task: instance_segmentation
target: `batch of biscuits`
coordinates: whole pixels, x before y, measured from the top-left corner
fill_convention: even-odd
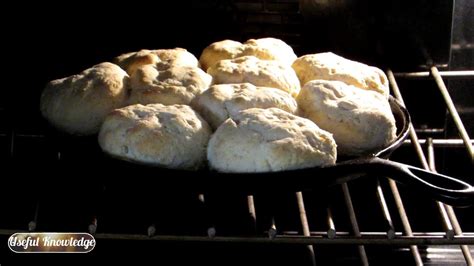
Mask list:
[[[73,135],[98,135],[98,144],[107,155],[123,160],[172,169],[201,169],[206,167],[219,172],[271,172],[331,165],[335,164],[338,155],[357,156],[369,153],[389,145],[396,137],[396,125],[388,100],[389,90],[387,78],[381,69],[347,59],[330,52],[310,54],[298,57],[290,46],[281,40],[273,38],[249,39],[244,43],[228,40],[212,43],[202,51],[199,59],[183,48],[138,51],[121,55],[108,62],[101,63],[74,75],[49,82],[42,94],[40,104],[42,114],[55,128]]]

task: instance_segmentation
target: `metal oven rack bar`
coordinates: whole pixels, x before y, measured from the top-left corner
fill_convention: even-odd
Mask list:
[[[444,207],[443,219],[447,219],[444,217],[448,216],[450,221],[454,224],[455,229],[451,228],[453,234],[448,238],[452,239],[454,237],[454,233],[459,236],[463,236],[462,230],[460,226],[457,218],[452,207],[446,204],[442,204],[438,202],[438,204]],[[431,139],[428,139],[428,152],[429,170],[436,172],[435,157],[434,147]],[[470,251],[469,247],[466,245],[461,245],[460,247],[468,265],[473,265],[473,260]]]
[[[406,236],[401,232],[396,232],[394,239],[388,239],[385,232],[360,232],[360,237],[354,237],[351,232],[338,232],[334,238],[327,238],[327,232],[317,231],[311,232],[310,236],[305,236],[295,231],[282,231],[273,238],[258,236],[216,236],[212,238],[206,235],[199,236],[185,235],[160,235],[148,236],[147,234],[97,233],[93,236],[97,239],[138,240],[157,241],[170,241],[179,242],[183,241],[196,242],[206,242],[229,243],[239,242],[244,243],[269,243],[304,245],[377,245],[396,246],[419,245],[472,245],[474,238],[474,233],[465,233],[461,236],[456,236],[452,239],[447,239],[444,232],[413,232],[413,236]],[[27,230],[22,230],[0,229],[0,235],[11,235],[18,232],[27,232]]]
[[[442,77],[449,78],[474,78],[474,71],[439,71],[436,66],[432,66],[429,72],[396,73],[395,75],[389,70],[390,73],[392,73],[392,79],[393,83],[395,80],[394,76],[405,78],[433,78],[435,81],[445,102],[451,116],[464,143],[466,149],[470,157],[472,162],[474,162],[474,150],[472,142],[458,113],[452,99],[444,82]]]
[[[474,77],[474,71],[451,71],[439,72],[435,66],[431,66],[430,72],[402,73],[396,76],[410,78],[429,77],[430,74],[434,79],[441,93],[464,144],[472,163],[474,160],[474,155],[472,142],[455,107],[451,97],[443,80],[442,75],[446,77],[454,77],[459,78]],[[454,234],[462,236],[462,231],[460,227],[456,216],[452,207],[443,203],[437,202],[437,205],[442,218],[444,228],[446,229],[446,236],[449,240],[454,238]],[[424,142],[428,144],[428,154],[429,164],[426,158],[421,147],[420,142],[412,125],[410,125],[410,138],[422,165],[427,170],[435,171],[433,139],[429,138]],[[389,80],[396,98],[404,105],[403,98],[396,82],[394,73],[389,69],[387,72]],[[461,249],[468,265],[473,265],[472,257],[468,245],[462,245]],[[414,254],[416,263],[419,264],[418,257],[419,254]],[[456,230],[453,229],[453,224],[456,224]],[[392,179],[389,181],[395,183]]]

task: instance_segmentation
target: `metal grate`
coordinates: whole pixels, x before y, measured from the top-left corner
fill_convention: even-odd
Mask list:
[[[468,245],[474,245],[474,232],[464,232],[454,209],[450,206],[439,202],[435,203],[440,219],[436,221],[444,231],[421,232],[413,230],[412,221],[419,217],[410,217],[404,206],[412,203],[404,199],[397,183],[381,175],[375,182],[375,194],[378,202],[373,202],[369,212],[376,210],[382,214],[378,223],[384,231],[363,231],[358,218],[363,210],[357,208],[355,198],[350,194],[358,189],[351,183],[346,183],[340,186],[348,221],[343,221],[341,216],[333,215],[341,210],[330,200],[322,204],[322,216],[316,216],[311,207],[314,196],[309,192],[296,192],[291,202],[296,203],[294,209],[298,213],[287,213],[282,216],[277,209],[281,207],[276,203],[258,205],[259,201],[269,201],[258,195],[245,195],[245,206],[250,226],[244,234],[220,232],[218,215],[220,210],[212,205],[213,199],[206,194],[196,195],[199,215],[203,219],[202,231],[195,233],[182,233],[170,234],[164,233],[159,217],[150,218],[149,225],[139,233],[109,233],[101,228],[101,217],[100,208],[89,220],[89,226],[82,229],[95,235],[96,239],[163,241],[182,242],[180,241],[226,243],[274,243],[302,245],[306,246],[313,265],[318,261],[318,249],[324,246],[339,245],[355,245],[361,263],[366,266],[372,261],[366,249],[375,246],[409,247],[414,264],[421,265],[426,261],[419,246],[459,246],[466,264],[473,265],[472,250]],[[459,132],[461,139],[443,139],[428,137],[420,140],[414,126],[410,126],[410,140],[405,141],[404,146],[412,146],[422,167],[428,170],[436,171],[435,158],[435,148],[444,147],[465,148],[472,163],[473,161],[473,140],[469,137],[446,88],[443,78],[473,78],[474,71],[457,72],[453,71],[439,72],[436,67],[432,67],[429,72],[403,73],[394,73],[389,69],[387,73],[394,96],[403,104],[404,100],[396,79],[429,78],[435,81]],[[35,231],[41,221],[42,203],[36,202],[33,212],[24,214],[32,220],[13,229],[0,229],[0,235],[8,236],[19,231]],[[14,159],[17,154],[16,148],[17,142],[26,139],[41,139],[45,137],[40,134],[19,134],[12,129],[1,136],[7,141],[10,157]],[[292,227],[284,225],[287,219],[298,219],[299,226],[294,230],[286,230]],[[61,152],[57,152],[57,160],[62,160]],[[345,223],[349,224],[350,228],[338,227]],[[322,226],[313,226],[316,219]],[[157,208],[159,213],[159,207],[168,203],[160,202]],[[316,228],[325,227],[325,230],[312,230]],[[400,220],[399,225],[394,220]],[[430,131],[425,128],[423,132]]]

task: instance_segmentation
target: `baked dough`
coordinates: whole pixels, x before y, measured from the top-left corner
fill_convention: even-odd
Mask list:
[[[144,65],[155,64],[159,61],[158,56],[150,50],[143,49],[137,52],[132,52],[121,55],[117,57],[112,61],[123,69],[130,75],[134,73],[137,68]]]
[[[311,54],[300,57],[294,61],[292,66],[298,77],[302,86],[312,80],[337,80],[362,89],[375,91],[383,95],[388,99],[389,91],[389,87],[387,78],[384,72],[378,68],[354,61],[349,60],[330,52],[325,53]]]
[[[244,44],[244,48],[243,55],[252,55],[264,60],[275,60],[287,65],[291,65],[297,58],[297,57],[292,48],[287,44],[281,40],[274,38],[261,38],[259,39],[251,39],[247,40]]]
[[[99,134],[99,144],[103,151],[111,155],[122,159],[145,164],[175,169],[196,169],[202,166],[206,158],[206,149],[211,133],[209,126],[199,115],[188,106],[184,105],[175,105],[167,106],[159,104],[142,105],[138,104],[114,110],[106,117]]]
[[[314,80],[307,83],[302,89],[297,99],[299,110],[302,116],[307,117],[323,129],[327,130],[333,134],[338,146],[338,155],[360,155],[369,154],[386,146],[392,142],[396,137],[396,129],[395,120],[388,102],[385,97],[376,92],[368,90],[363,90],[339,81]]]
[[[159,103],[167,105],[178,104],[189,104],[195,96],[208,88],[212,82],[212,77],[197,67],[182,66],[178,65],[173,65],[161,71],[156,65],[145,65],[137,68],[131,76],[129,104],[139,104]]]
[[[199,67],[199,63],[197,58],[193,54],[182,48],[176,48],[172,49],[163,49],[153,50],[152,52],[158,56],[159,60],[158,65],[158,69],[163,69],[169,65],[180,66]],[[161,64],[164,67],[160,67]]]
[[[208,69],[208,73],[213,77],[213,84],[251,83],[256,86],[270,87],[280,89],[290,94],[294,97],[299,93],[300,85],[298,78],[293,69],[289,66],[276,61],[261,60],[253,56],[245,56],[234,59],[228,60],[222,60],[212,67]]]
[[[225,121],[212,136],[208,146],[207,157],[211,168],[221,172],[263,172],[280,171],[335,164],[336,158],[336,144],[331,134],[321,129],[311,121],[294,115],[277,108],[262,109],[252,108],[240,112]]]
[[[222,60],[227,59],[233,59],[241,56],[244,49],[243,44],[239,42],[231,40],[222,40],[224,41],[215,42],[210,45],[204,49],[200,56],[199,61],[201,68],[205,71],[216,63]]]
[[[204,49],[199,60],[202,68],[206,70],[221,60],[237,58],[243,56],[254,56],[263,60],[276,60],[290,66],[297,57],[292,48],[281,40],[274,38],[262,38],[260,39],[249,39],[243,44],[239,42],[230,40],[225,40],[213,43]]]
[[[243,83],[239,84],[228,84],[214,85],[199,95],[192,101],[191,106],[202,115],[215,131],[231,114],[235,115],[242,110],[252,108],[268,108],[275,107],[294,114],[297,109],[297,105],[295,99],[285,92],[274,88],[264,87],[257,87],[248,83]]]
[[[125,70],[126,70],[129,75],[133,74],[135,70],[144,65],[155,65],[157,69],[162,70],[169,68],[171,66],[181,66],[198,67],[199,65],[197,58],[193,54],[189,53],[186,49],[180,48],[173,48],[175,49],[142,50],[134,52],[123,54],[115,58],[114,62]]]
[[[48,83],[41,96],[40,103],[41,114],[55,127],[71,134],[80,135],[92,135],[98,133],[100,127],[106,115],[112,110],[124,106],[126,98],[126,86],[129,78],[126,72],[116,65],[111,63],[106,62],[94,66],[79,73],[65,78],[54,80]]]

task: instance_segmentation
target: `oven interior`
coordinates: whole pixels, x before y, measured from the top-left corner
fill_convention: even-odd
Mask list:
[[[174,176],[161,176],[152,169],[127,168],[103,157],[94,138],[76,138],[60,135],[51,130],[38,112],[39,96],[47,81],[72,74],[122,53],[147,48],[185,48],[198,57],[203,49],[212,42],[225,39],[242,40],[270,36],[282,39],[293,47],[297,55],[327,51],[332,51],[352,59],[372,64],[384,69],[390,80],[391,94],[404,102],[411,115],[414,129],[403,145],[391,155],[392,160],[440,172],[474,184],[472,146],[474,133],[473,110],[474,55],[473,4],[468,0],[446,1],[334,1],[340,5],[330,6],[325,1],[269,0],[237,0],[215,1],[199,1],[138,3],[125,7],[121,5],[102,6],[89,2],[42,4],[42,13],[33,2],[27,9],[12,7],[17,19],[15,28],[6,27],[8,74],[4,83],[6,95],[0,102],[0,152],[3,169],[0,200],[0,258],[15,261],[35,259],[88,261],[99,256],[119,258],[140,258],[184,264],[283,264],[296,265],[335,264],[349,265],[360,264],[425,264],[429,265],[472,264],[474,252],[474,207],[454,208],[421,195],[411,187],[396,183],[387,176],[361,178],[342,185],[311,191],[258,191],[250,195],[224,187],[207,191],[194,191],[167,184]],[[99,242],[90,254],[13,254],[6,245],[9,235],[22,231],[55,232],[91,232]],[[284,188],[286,180],[274,180]]]

